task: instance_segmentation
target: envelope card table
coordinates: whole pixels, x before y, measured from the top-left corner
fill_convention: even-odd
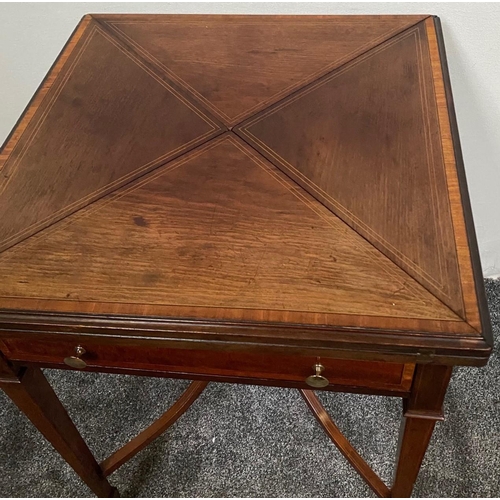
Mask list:
[[[410,496],[436,421],[443,419],[442,404],[454,365],[485,365],[493,346],[439,20],[431,16],[255,16],[87,15],[82,19],[0,152],[0,386],[99,497],[118,495],[106,477],[163,432],[188,408],[210,381],[267,385],[298,389],[327,434],[378,496]],[[98,465],[40,369],[54,368],[193,379],[187,391],[158,421]],[[342,434],[320,403],[313,389],[402,397],[403,413],[394,481],[385,485]]]

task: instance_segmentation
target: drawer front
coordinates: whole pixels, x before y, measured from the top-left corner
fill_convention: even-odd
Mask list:
[[[407,392],[410,387],[414,368],[413,364],[392,363],[373,361],[365,361],[308,356],[202,349],[187,349],[160,347],[156,345],[125,345],[101,344],[94,341],[46,340],[48,341],[2,338],[7,357],[13,361],[38,363],[50,366],[59,366],[69,368],[64,362],[65,357],[74,356],[76,346],[82,346],[85,351],[81,358],[90,370],[107,369],[125,369],[145,372],[186,376],[191,375],[217,379],[221,378],[240,379],[274,382],[278,385],[287,385],[308,388],[304,380],[314,373],[313,366],[319,361],[325,368],[322,374],[329,380],[331,390],[336,386],[374,389],[382,391]]]

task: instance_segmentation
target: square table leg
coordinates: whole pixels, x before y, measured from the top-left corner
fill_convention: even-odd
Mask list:
[[[436,421],[444,419],[442,408],[443,402],[452,372],[452,367],[437,365],[417,365],[410,397],[404,404],[403,420],[401,424],[395,475],[391,493],[391,497],[410,497],[433,431]]]
[[[22,411],[98,497],[111,497],[118,496],[117,490],[109,484],[94,457],[50,385],[39,368],[30,367],[22,369],[18,372],[13,369],[0,357],[0,387]]]

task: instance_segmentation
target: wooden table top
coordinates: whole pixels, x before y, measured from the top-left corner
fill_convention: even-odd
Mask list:
[[[118,331],[122,334],[167,334],[177,338],[291,346],[328,345],[368,359],[374,351],[415,360],[429,355],[441,362],[484,364],[491,349],[491,334],[439,23],[431,16],[243,16],[94,15],[83,18],[3,147],[0,156],[0,330]]]

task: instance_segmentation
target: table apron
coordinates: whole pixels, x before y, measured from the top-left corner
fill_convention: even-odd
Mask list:
[[[144,341],[138,345],[122,341],[118,344],[98,342],[94,339],[46,337],[42,339],[30,338],[2,337],[1,344],[7,358],[16,363],[58,368],[68,368],[64,363],[64,359],[75,354],[75,347],[80,346],[86,350],[82,358],[87,366],[83,370],[122,373],[131,373],[147,375],[261,384],[303,388],[308,388],[305,379],[314,373],[313,366],[319,362],[325,367],[323,374],[329,381],[328,390],[347,389],[351,392],[361,392],[405,395],[410,389],[415,364],[338,358],[334,352],[318,352],[317,355],[281,352],[234,351],[230,350],[190,348],[174,348],[170,346],[159,346],[157,342]]]

